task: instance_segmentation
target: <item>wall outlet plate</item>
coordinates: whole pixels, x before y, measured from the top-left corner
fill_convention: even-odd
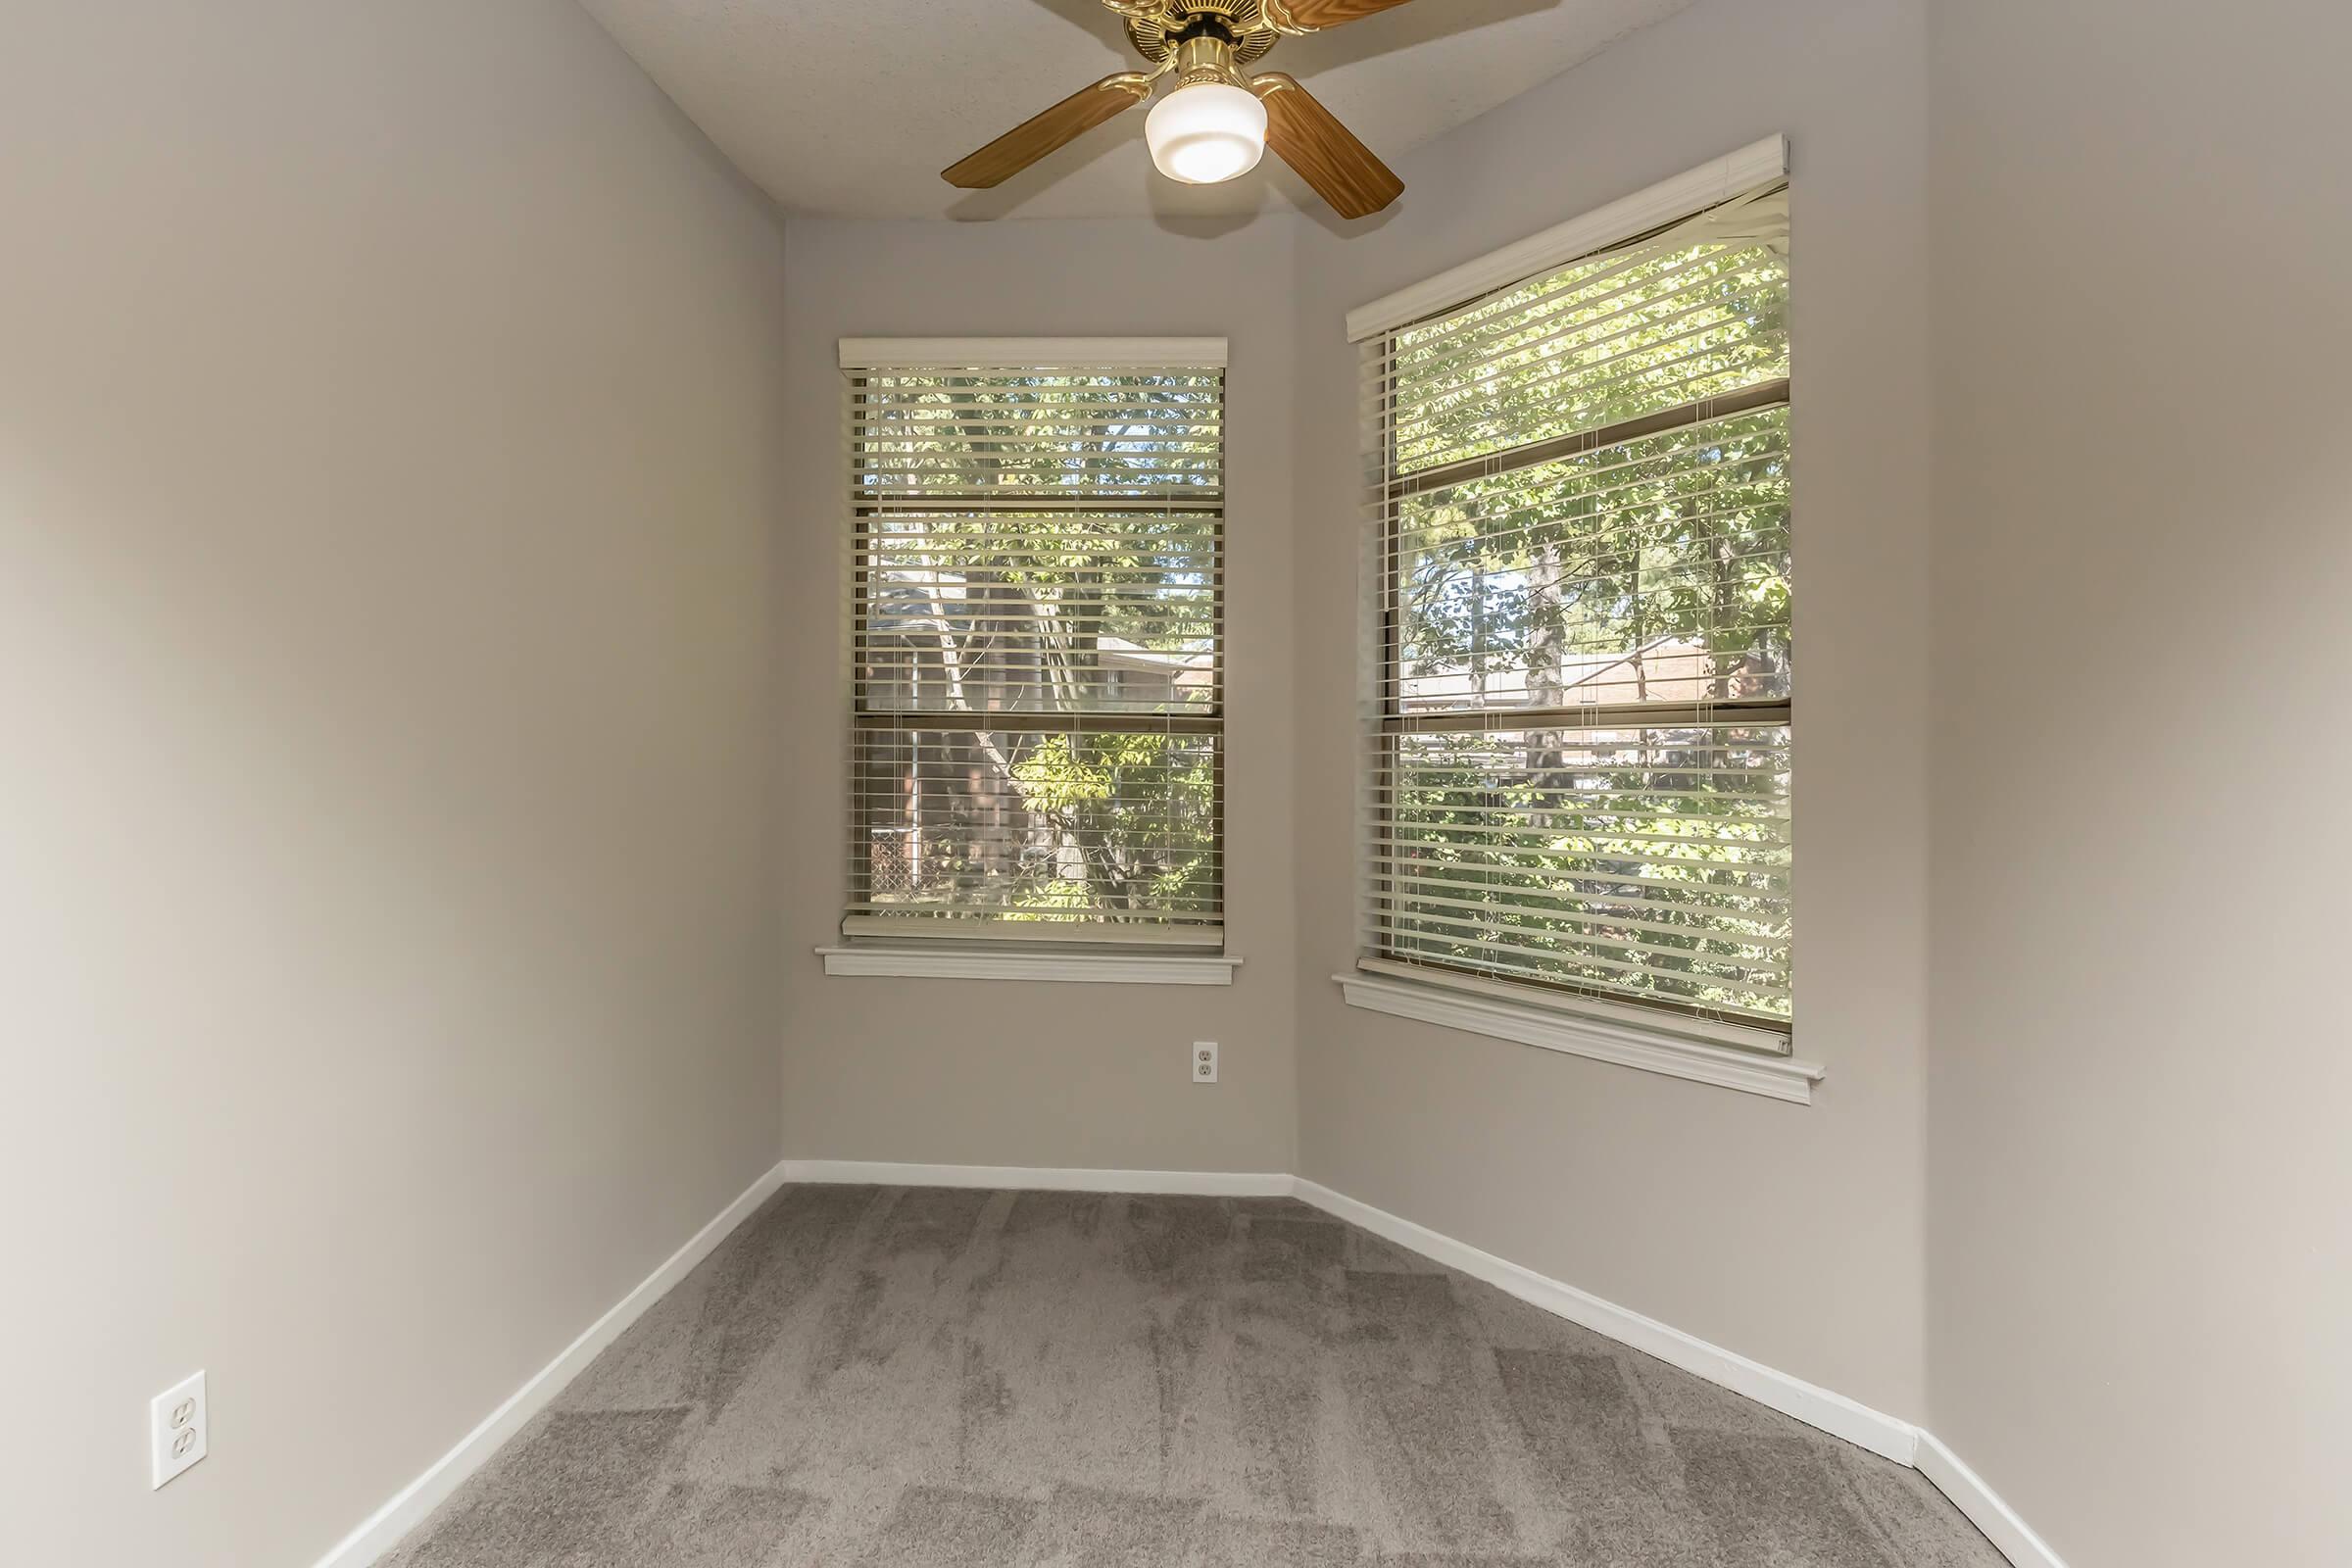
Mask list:
[[[151,1490],[163,1487],[206,1456],[209,1445],[209,1403],[207,1398],[205,1373],[200,1371],[151,1400]]]
[[[1218,1080],[1218,1045],[1214,1042],[1195,1042],[1191,1048],[1192,1081],[1197,1084],[1215,1084]]]

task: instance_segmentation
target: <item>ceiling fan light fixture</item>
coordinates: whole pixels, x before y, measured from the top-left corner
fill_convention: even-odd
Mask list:
[[[1251,72],[1259,60],[1287,35],[1313,33],[1396,7],[1407,0],[1102,0],[1125,21],[1128,43],[1148,69],[1117,72],[1068,96],[941,172],[957,189],[992,189],[1143,102],[1165,80],[1171,89],[1152,105],[1145,131],[1154,167],[1178,182],[1204,185],[1230,181],[1254,169],[1269,149],[1339,216],[1353,220],[1387,209],[1403,193],[1403,183],[1294,76],[1284,72]]]
[[[1214,80],[1182,85],[1153,105],[1146,122],[1146,138],[1155,167],[1169,178],[1188,184],[1214,184],[1238,177],[1257,166],[1265,149],[1268,120],[1266,108],[1253,93],[1238,85]]]

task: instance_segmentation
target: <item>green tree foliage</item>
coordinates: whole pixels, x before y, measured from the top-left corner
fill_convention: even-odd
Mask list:
[[[1146,734],[1043,736],[1014,768],[1028,809],[1044,819],[1084,867],[1083,879],[1055,876],[1051,896],[1066,900],[1072,887],[1083,885],[1091,896],[1082,906],[1105,915],[1146,915],[1164,908],[1189,908],[1215,890],[1214,753],[1175,737]]]

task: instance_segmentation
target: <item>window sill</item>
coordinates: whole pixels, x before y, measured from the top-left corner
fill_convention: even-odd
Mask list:
[[[1242,959],[1217,954],[993,952],[959,948],[873,947],[818,947],[827,975],[1089,983],[1229,986]]]
[[[1814,1087],[1827,1071],[1816,1063],[1710,1045],[1640,1026],[1582,1016],[1567,1010],[1476,995],[1358,971],[1335,975],[1348,1005],[1792,1102],[1810,1105]]]

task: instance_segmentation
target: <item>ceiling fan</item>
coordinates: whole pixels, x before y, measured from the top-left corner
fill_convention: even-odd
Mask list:
[[[1173,74],[1175,84],[1147,117],[1146,137],[1157,170],[1179,182],[1203,184],[1232,179],[1253,169],[1268,146],[1344,218],[1360,218],[1384,210],[1402,193],[1403,183],[1295,78],[1283,73],[1243,74],[1286,35],[1305,35],[1392,8],[1406,0],[1102,0],[1125,20],[1128,39],[1152,70],[1113,74],[1056,104],[943,172],[946,181],[967,190],[994,187],[1151,95],[1157,80]]]

